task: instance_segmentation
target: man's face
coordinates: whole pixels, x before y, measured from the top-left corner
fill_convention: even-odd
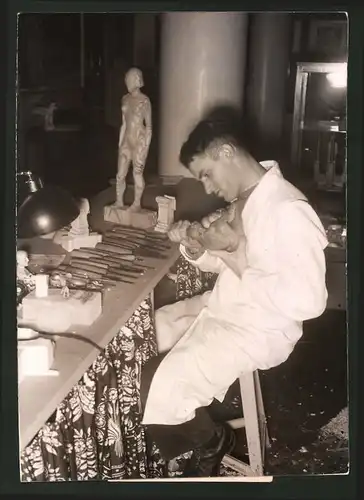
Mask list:
[[[190,170],[193,176],[202,182],[207,194],[214,194],[230,202],[236,198],[238,194],[237,169],[231,160],[226,158],[220,158],[215,160],[208,155],[201,155],[194,158],[190,165]]]

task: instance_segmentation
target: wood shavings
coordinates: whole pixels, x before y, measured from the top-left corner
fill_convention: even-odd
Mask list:
[[[349,418],[348,413],[348,407],[346,407],[340,411],[338,415],[329,421],[326,425],[321,428],[319,433],[320,437],[324,439],[331,436],[339,438],[341,440],[349,440],[349,435],[348,422]]]

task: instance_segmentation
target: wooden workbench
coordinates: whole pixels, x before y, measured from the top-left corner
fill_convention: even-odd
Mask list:
[[[26,377],[19,385],[19,428],[20,448],[23,449],[30,441],[51,415],[55,409],[93,362],[97,356],[98,352],[92,345],[75,339],[59,338],[56,344],[54,369],[59,371],[59,376]],[[103,348],[108,344],[130,317],[144,299],[148,297],[162,278],[166,275],[179,256],[179,250],[177,246],[173,246],[170,250],[166,252],[167,257],[163,259],[146,258],[144,263],[155,268],[149,270],[134,284],[121,283],[104,293],[103,308],[102,314],[92,326],[76,331],[86,336]]]

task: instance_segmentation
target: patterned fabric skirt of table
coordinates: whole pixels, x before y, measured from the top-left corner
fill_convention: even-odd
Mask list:
[[[138,478],[157,478],[166,476],[166,466],[155,446],[146,442],[141,413],[139,392],[140,388],[140,376],[142,367],[149,358],[157,354],[156,338],[154,328],[152,301],[147,298],[139,307],[125,325],[107,346],[67,396],[59,405],[53,415],[20,454],[21,481],[43,481],[100,480]]]
[[[177,476],[181,474],[187,454],[166,465],[154,443],[147,442],[143,426],[141,424],[142,416],[140,404],[140,385],[141,369],[147,360],[158,353],[154,324],[154,313],[151,299],[142,302],[129,320],[108,345],[56,409],[53,415],[21,453],[20,460],[21,480],[26,482],[43,481],[147,479]],[[210,273],[202,273],[181,256],[177,266],[177,276],[176,299],[181,300],[213,288],[217,276]],[[235,396],[228,406],[228,411],[235,410],[240,406],[239,398]]]

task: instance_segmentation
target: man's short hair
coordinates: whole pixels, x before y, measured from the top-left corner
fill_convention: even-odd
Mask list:
[[[179,157],[180,161],[185,167],[189,168],[191,163],[196,156],[202,155],[207,153],[213,148],[228,143],[238,149],[248,152],[248,149],[243,139],[243,132],[241,122],[239,118],[231,116],[220,117],[213,114],[202,121],[191,131],[186,141],[182,146]]]

